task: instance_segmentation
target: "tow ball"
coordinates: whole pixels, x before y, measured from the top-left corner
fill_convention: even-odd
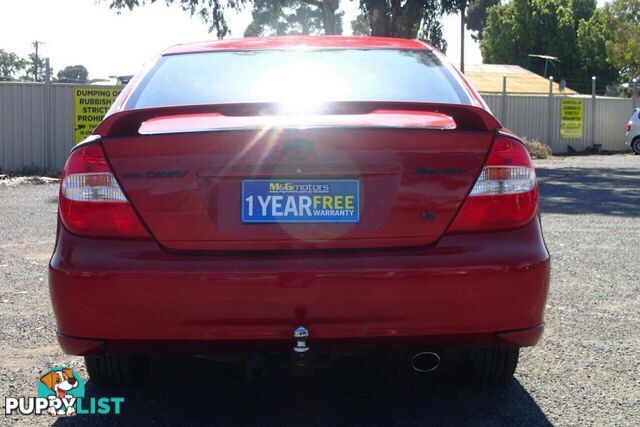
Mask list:
[[[312,374],[312,358],[309,345],[308,347],[309,332],[305,327],[299,326],[293,333],[295,343],[291,353],[291,374],[295,376],[307,376]]]

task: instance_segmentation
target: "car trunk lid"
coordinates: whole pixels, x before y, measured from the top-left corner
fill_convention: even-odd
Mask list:
[[[270,106],[200,106],[127,111],[108,117],[97,130],[114,173],[131,203],[155,238],[167,249],[192,251],[243,250],[333,249],[426,245],[434,242],[446,231],[481,170],[498,124],[486,111],[474,107],[420,104],[415,105],[350,103],[336,105],[319,113],[300,115],[276,115]],[[250,181],[264,186],[281,184],[357,185],[351,207],[357,210],[348,222],[322,221],[317,217],[303,222],[243,222],[246,196],[242,194]]]

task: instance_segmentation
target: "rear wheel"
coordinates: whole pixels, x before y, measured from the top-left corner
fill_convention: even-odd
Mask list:
[[[97,386],[129,386],[138,385],[144,382],[148,375],[149,359],[141,356],[121,355],[103,355],[99,356],[85,356],[85,364],[90,378]]]
[[[640,154],[640,137],[635,137],[637,138],[634,138],[631,144],[631,147],[633,151],[636,155]]]
[[[480,349],[476,349],[471,352],[469,368],[470,368],[470,378],[475,381],[482,382],[495,382],[505,380],[512,377],[517,367],[519,356],[519,348],[484,348]]]

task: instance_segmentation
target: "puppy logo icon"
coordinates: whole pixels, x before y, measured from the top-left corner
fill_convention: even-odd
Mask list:
[[[37,377],[37,397],[29,396],[5,396],[5,415],[19,414],[24,415],[35,415],[48,414],[54,417],[59,416],[106,414],[120,414],[125,400],[125,397],[85,397],[85,384],[81,377],[72,369],[65,367],[55,367]]]
[[[77,400],[83,398],[85,393],[83,380],[71,368],[53,368],[40,377],[38,385],[38,397],[48,399],[50,403],[48,411],[52,416],[63,415],[71,416],[75,414],[75,404]]]

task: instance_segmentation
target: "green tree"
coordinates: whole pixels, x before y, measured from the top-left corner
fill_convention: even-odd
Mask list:
[[[17,80],[19,73],[23,73],[27,64],[27,61],[21,58],[16,54],[12,52],[6,51],[0,48],[0,81],[8,81]]]
[[[417,38],[427,42],[433,46],[446,53],[447,49],[447,43],[444,37],[442,23],[441,24],[442,13],[432,12],[426,12],[422,22],[420,31],[418,33]]]
[[[490,7],[500,4],[500,0],[475,0],[469,4],[467,8],[466,23],[467,29],[471,31],[471,37],[477,41],[482,40],[487,18],[487,12]]]
[[[587,78],[595,75],[598,79],[607,83],[616,81],[619,76],[617,68],[612,64],[607,51],[607,42],[612,40],[614,31],[611,27],[611,21],[602,10],[598,10],[587,20],[582,20],[579,25],[577,32],[577,41],[578,53],[581,59],[581,74]]]
[[[339,2],[336,0],[314,1],[304,0],[253,0],[252,21],[245,31],[245,36],[260,36],[301,34],[305,35],[330,34],[342,34],[342,19],[344,12],[338,10]]]
[[[37,72],[38,76],[37,81],[41,82],[44,81],[46,72],[45,68],[45,62],[44,58],[40,57],[36,58],[35,53],[30,53],[26,62],[26,67],[24,68],[24,72],[20,79],[27,81],[36,81],[35,77],[36,69],[36,62],[37,64]]]
[[[340,0],[163,0],[168,4],[178,4],[193,16],[199,16],[220,39],[230,34],[226,15],[230,12],[236,13],[251,5],[253,21],[245,31],[245,35],[259,36],[277,34],[342,34],[342,13],[339,8]],[[413,38],[420,37],[441,48],[445,48],[446,44],[442,36],[441,19],[443,12],[454,10],[459,1],[466,4],[467,0],[359,0],[361,15],[354,22],[358,34],[368,34],[376,36],[383,36]],[[154,3],[159,0],[101,0],[108,3],[111,8],[119,12],[126,8],[130,10],[144,5]]]
[[[298,17],[302,17],[309,12],[309,8],[314,8],[316,13],[321,17],[324,34],[337,34],[340,29],[337,22],[341,20],[341,16],[337,13],[339,0],[294,0],[290,1],[284,0],[164,0],[166,4],[179,4],[182,9],[194,16],[199,16],[209,27],[210,32],[215,32],[218,38],[223,38],[229,34],[228,22],[226,14],[230,12],[237,13],[249,5],[253,5],[254,16],[258,18],[257,22],[251,24],[248,30],[249,34],[258,34],[274,30],[274,28],[268,28],[268,23],[275,24],[275,32],[282,31],[288,33],[292,30],[286,29],[281,25],[283,20],[287,21],[286,13],[291,9],[301,8]],[[102,0],[109,3],[109,7],[119,12],[125,9],[132,10],[140,6],[154,3],[159,0]],[[271,13],[267,13],[270,9],[274,9]],[[294,26],[300,22],[293,22]],[[295,4],[300,4],[296,8]],[[305,4],[306,7],[299,6]]]
[[[640,0],[617,0],[612,3],[605,6],[603,14],[611,33],[611,37],[606,42],[606,50],[610,62],[619,72],[623,80],[627,81],[640,76]]]
[[[62,70],[57,73],[58,81],[65,83],[81,83],[83,84],[88,82],[88,72],[86,68],[82,65],[75,65],[71,66],[67,66]]]
[[[491,7],[488,12],[486,28],[481,43],[481,49],[484,63],[500,63],[520,65],[539,74],[544,74],[545,61],[530,57],[529,54],[544,54],[558,57],[560,61],[551,72],[558,78],[583,80],[592,77],[584,74],[588,68],[593,75],[611,77],[610,70],[606,63],[587,64],[583,55],[587,53],[592,55],[599,49],[593,42],[603,35],[594,35],[594,31],[600,28],[592,18],[596,10],[595,0],[513,0],[507,4]]]
[[[356,16],[356,18],[351,21],[351,27],[353,35],[364,36],[371,36],[371,30],[369,20],[365,14],[361,13]]]
[[[408,0],[404,1],[396,0],[360,0],[360,9],[361,13],[352,23],[352,28],[356,34],[362,34],[375,36],[409,38],[418,38],[428,42],[444,51],[446,50],[446,42],[443,37],[441,19],[444,13],[453,10],[453,0]],[[364,25],[368,24],[368,28]]]
[[[360,7],[361,11],[368,19],[370,26],[372,36],[385,36],[411,38],[416,38],[420,29],[428,4],[430,11],[437,10],[442,13],[438,0],[406,0],[404,3],[399,0],[360,0]]]
[[[167,5],[174,4],[179,4],[183,11],[189,12],[192,16],[199,16],[209,27],[210,33],[215,31],[218,38],[222,38],[229,34],[228,25],[225,14],[230,11],[239,12],[251,1],[247,0],[163,0]],[[119,12],[125,9],[132,10],[140,6],[156,3],[159,0],[102,0],[109,3],[110,8]]]

